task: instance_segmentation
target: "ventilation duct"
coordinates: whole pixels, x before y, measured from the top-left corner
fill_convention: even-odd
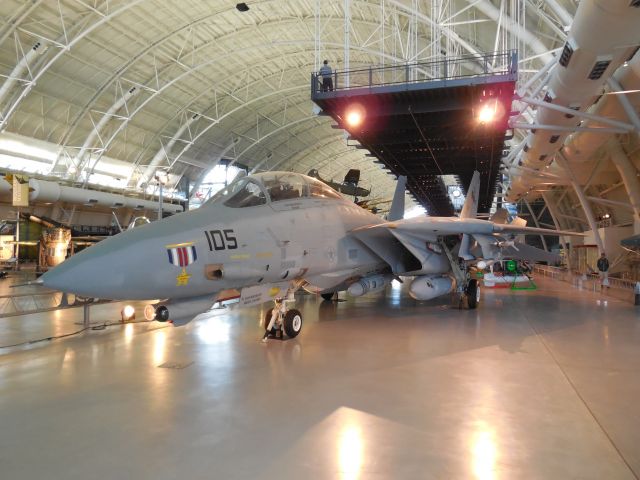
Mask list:
[[[638,26],[640,22],[640,9],[633,8],[628,0],[583,0],[579,4],[567,41],[567,68],[556,68],[551,75],[548,86],[548,94],[551,98],[551,103],[579,111],[585,111],[596,101],[604,85],[611,76],[629,57],[638,46]],[[564,130],[540,129],[529,133],[526,142],[529,147],[522,155],[522,166],[538,171],[551,163],[555,154],[563,145],[568,135]],[[508,201],[517,201],[539,181],[538,177],[518,169],[510,169],[510,183],[505,196]],[[537,108],[535,124],[557,126],[570,130],[579,124],[573,115],[543,106]],[[608,136],[599,132],[598,135],[606,140]],[[542,155],[546,155],[544,163],[539,161]],[[555,141],[551,141],[552,137],[558,137]],[[569,48],[574,51],[569,55]]]
[[[611,63],[611,60],[598,60],[594,65],[588,77],[589,79],[593,80],[600,79],[604,73]]]
[[[558,61],[559,64],[564,67],[567,67],[574,52],[574,48],[569,44],[571,43],[567,41],[565,44],[559,60]]]

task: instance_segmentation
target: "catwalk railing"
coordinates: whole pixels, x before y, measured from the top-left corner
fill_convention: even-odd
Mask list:
[[[609,284],[608,288],[602,286],[601,280],[598,274],[582,274],[577,272],[573,272],[565,268],[541,265],[537,265],[533,268],[535,273],[544,277],[553,279],[569,283],[576,288],[582,290],[595,292],[599,292],[627,301],[634,302],[634,290],[636,282],[632,280],[618,278],[609,276],[608,278]]]
[[[516,50],[510,50],[483,54],[450,57],[424,62],[414,62],[347,70],[336,70],[332,72],[332,90],[336,91],[387,86],[435,81],[444,81],[467,78],[493,76],[508,76],[515,80],[517,75],[518,57]],[[311,89],[312,97],[325,91],[320,73],[316,72],[311,74]]]

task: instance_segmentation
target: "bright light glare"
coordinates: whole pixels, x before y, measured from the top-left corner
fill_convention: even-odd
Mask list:
[[[159,365],[164,361],[166,350],[166,334],[164,331],[160,331],[155,334],[152,354],[152,358],[155,365]]]
[[[406,219],[417,217],[423,215],[427,213],[425,209],[421,206],[416,206],[404,212],[403,218]]]
[[[359,126],[362,122],[362,115],[360,112],[356,111],[350,111],[347,115],[346,120],[349,126],[354,127],[355,127]]]
[[[347,425],[340,434],[339,445],[339,456],[340,472],[342,480],[356,480],[360,478],[363,461],[363,442],[361,433],[359,428],[354,425]]]
[[[214,317],[205,322],[202,322],[196,332],[198,336],[203,343],[211,345],[215,344],[228,342],[230,338],[230,325],[221,319],[216,318]]]
[[[364,107],[361,104],[355,103],[350,105],[345,112],[345,122],[349,128],[355,128],[361,126],[365,118],[366,112]]]
[[[494,102],[488,103],[482,106],[478,115],[478,119],[480,123],[487,123],[491,122],[496,118],[497,112],[497,104]]]
[[[472,442],[473,465],[473,469],[476,479],[481,480],[492,480],[496,478],[497,448],[493,431],[489,429],[482,429],[476,433]]]
[[[122,317],[123,321],[127,321],[132,319],[135,315],[135,308],[131,305],[126,305],[122,310]]]

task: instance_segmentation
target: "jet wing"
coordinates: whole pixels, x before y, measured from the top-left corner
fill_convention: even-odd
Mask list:
[[[585,234],[571,231],[563,231],[540,228],[520,226],[511,224],[497,224],[496,227],[495,233],[514,235],[541,235],[564,236],[585,236]]]
[[[423,234],[433,236],[468,234],[473,235],[525,235],[529,234],[533,235],[572,236],[585,236],[582,233],[521,226],[495,223],[490,221],[472,218],[442,217],[421,217],[417,218],[360,227],[352,232],[358,232],[373,229],[388,229],[401,231],[414,234]]]
[[[407,269],[406,253],[410,252],[424,267],[429,256],[428,242],[434,242],[438,236],[463,235],[473,237],[482,251],[482,257],[486,259],[509,258],[537,261],[556,261],[558,257],[531,246],[513,241],[513,237],[520,235],[558,235],[585,236],[582,233],[500,224],[474,218],[440,217],[423,217],[412,219],[402,220],[362,227],[352,230],[351,234],[360,240],[389,264],[394,272],[409,271],[415,270],[415,265]],[[395,241],[402,246],[401,251],[391,248]],[[471,261],[474,256],[464,257]]]

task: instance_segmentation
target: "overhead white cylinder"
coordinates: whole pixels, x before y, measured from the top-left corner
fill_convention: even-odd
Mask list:
[[[84,205],[88,206],[95,205],[111,208],[129,208],[141,210],[153,210],[157,209],[157,202],[133,197],[127,197],[123,195],[86,189],[76,187],[62,186],[55,182],[36,179],[29,179],[30,195],[30,201],[37,202],[65,202],[80,205]],[[175,214],[183,211],[183,206],[169,203],[163,205],[163,210],[168,211]]]

